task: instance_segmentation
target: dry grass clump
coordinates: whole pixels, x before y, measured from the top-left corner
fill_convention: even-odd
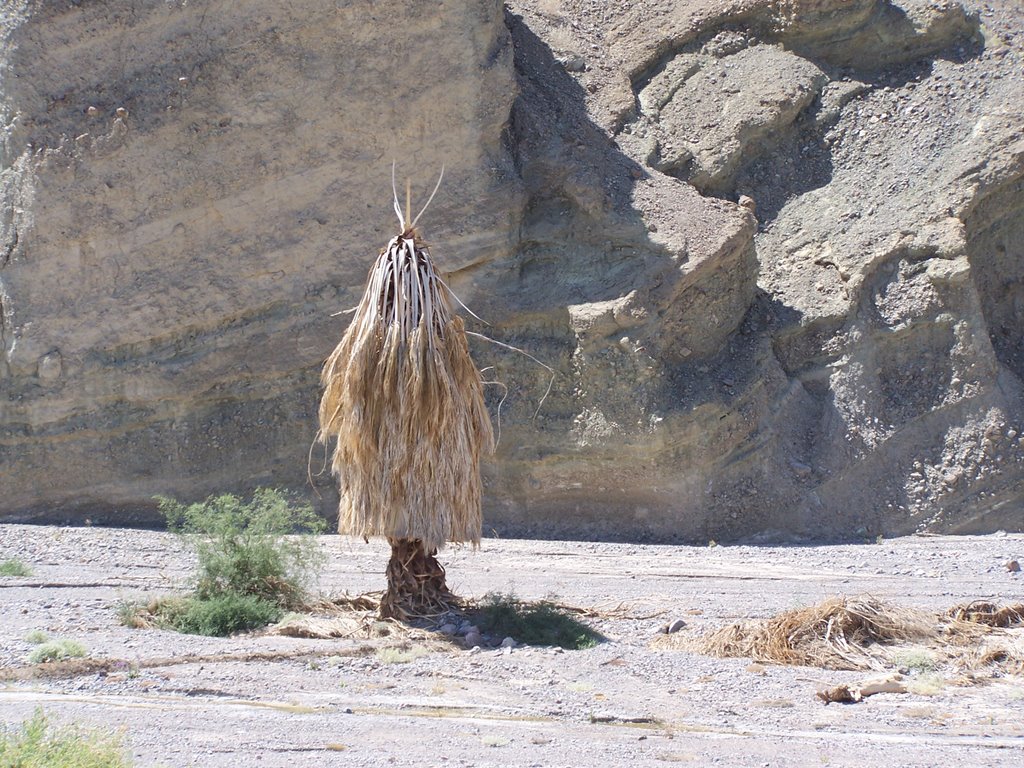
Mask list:
[[[950,662],[968,673],[987,670],[1006,675],[1024,675],[1024,603],[1002,606],[986,601],[975,601],[970,603],[954,606],[943,614],[944,621],[942,642],[949,646],[946,652],[947,657]]]
[[[366,622],[355,617],[335,616],[314,616],[302,614],[292,614],[285,617],[278,623],[267,630],[267,634],[312,639],[350,638],[367,636]]]
[[[395,619],[380,619],[378,613],[382,592],[357,595],[343,595],[309,602],[303,609],[303,613],[291,613],[286,615],[277,623],[267,629],[265,634],[315,639],[350,638],[376,639],[386,637],[408,638],[413,637],[421,638],[430,635],[418,632]]]
[[[938,614],[895,606],[867,597],[835,597],[814,606],[788,611],[767,619],[737,623],[696,639],[678,638],[670,643],[718,657],[746,657],[763,662],[847,670],[905,668],[913,673],[944,666],[972,680],[976,672],[984,669],[995,675],[1024,675],[1024,614],[1024,604],[1001,606],[983,600],[960,605]]]
[[[1007,628],[1024,625],[1024,602],[1001,607],[988,601],[975,601],[970,603],[952,607],[945,613],[945,617],[954,621],[983,625],[989,627]]]
[[[719,630],[700,640],[698,644],[701,652],[720,657],[746,657],[765,662],[853,670],[882,667],[872,650],[877,645],[888,645],[922,639],[934,632],[934,625],[923,612],[891,606],[872,598],[856,598],[836,597],[811,607],[791,610],[765,620],[735,624]]]
[[[984,642],[979,646],[949,651],[949,660],[959,668],[970,673],[987,670],[1003,675],[1024,676],[1024,639],[1019,638],[1014,642],[1000,642],[994,643]]]

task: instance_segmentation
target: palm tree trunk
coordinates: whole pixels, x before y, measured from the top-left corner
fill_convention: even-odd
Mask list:
[[[387,569],[387,589],[381,601],[379,611],[381,618],[395,618],[401,620],[432,617],[442,614],[452,608],[456,598],[447,588],[444,569],[435,557],[436,549],[428,552],[420,539],[389,538],[392,550]]]

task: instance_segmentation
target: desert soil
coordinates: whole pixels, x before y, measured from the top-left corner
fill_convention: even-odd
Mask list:
[[[801,547],[724,546],[698,547],[486,539],[479,550],[445,550],[450,585],[466,598],[507,591],[525,599],[549,598],[598,613],[589,622],[609,639],[588,651],[562,651],[547,648],[465,649],[458,641],[430,631],[330,639],[308,639],[259,634],[213,639],[120,625],[118,603],[185,590],[195,561],[180,540],[168,533],[122,529],[0,525],[0,561],[15,557],[32,567],[32,576],[0,579],[0,721],[16,725],[40,706],[56,719],[123,731],[138,766],[448,765],[499,766],[659,765],[674,762],[752,766],[788,765],[987,766],[1024,764],[1024,679],[983,673],[969,686],[944,669],[929,670],[925,693],[879,694],[854,705],[823,705],[814,694],[824,686],[862,681],[869,673],[764,665],[654,647],[666,624],[682,619],[680,635],[701,633],[742,618],[766,616],[834,595],[869,595],[898,604],[938,610],[973,599],[1022,600],[1024,581],[1005,564],[1024,555],[1024,536],[913,537],[856,545]],[[382,588],[384,547],[329,535],[321,540],[330,561],[318,588],[331,597]],[[24,639],[31,630],[80,641],[90,654],[79,666],[33,667],[26,660],[32,646]],[[407,663],[379,651],[398,644]]]

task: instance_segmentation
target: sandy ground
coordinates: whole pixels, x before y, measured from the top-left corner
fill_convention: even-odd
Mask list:
[[[378,653],[396,637],[318,640],[262,635],[217,639],[122,627],[116,612],[120,601],[186,589],[193,560],[180,541],[170,534],[137,530],[0,525],[0,561],[16,556],[33,569],[29,578],[0,577],[0,721],[17,724],[40,706],[57,719],[123,731],[139,766],[344,765],[600,766],[680,763],[755,766],[885,765],[890,766],[1003,766],[1024,764],[1024,680],[999,676],[970,686],[957,685],[941,668],[930,672],[930,694],[879,694],[854,705],[823,705],[814,695],[823,686],[862,680],[866,673],[755,665],[744,659],[719,659],[651,647],[664,624],[681,617],[685,633],[703,632],[742,617],[761,617],[836,595],[871,595],[900,604],[938,610],[971,599],[1024,600],[1022,574],[1008,572],[1004,563],[1024,556],[1024,536],[914,537],[861,545],[802,547],[691,547],[489,539],[478,551],[446,550],[450,584],[466,597],[511,590],[521,598],[548,598],[603,612],[591,622],[609,641],[584,652],[534,648],[467,650],[439,635],[423,632],[410,642],[426,652],[408,663],[389,662]],[[320,587],[326,595],[381,589],[384,548],[333,536],[322,539],[330,561]],[[89,668],[57,677],[29,677],[27,633],[35,629],[84,643],[91,659],[115,660],[104,670]]]

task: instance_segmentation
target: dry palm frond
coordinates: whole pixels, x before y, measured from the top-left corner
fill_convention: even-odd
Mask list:
[[[365,622],[352,617],[334,616],[330,617],[303,615],[295,615],[286,618],[266,631],[266,634],[311,639],[349,638],[366,636]]]
[[[970,644],[949,648],[946,655],[949,663],[959,670],[974,673],[986,669],[997,675],[1024,675],[1024,638],[1000,638],[983,638]]]
[[[1015,626],[1024,625],[1024,604],[1009,605],[1001,607],[993,603],[985,601],[975,601],[970,603],[954,606],[947,611],[945,617],[954,621],[985,625],[983,626],[1006,628]]]
[[[334,443],[332,468],[340,484],[339,532],[366,537],[380,535],[395,539],[420,540],[428,553],[441,547],[446,541],[479,543],[481,531],[481,484],[478,459],[494,445],[491,424],[483,401],[482,378],[470,356],[462,320],[453,313],[452,296],[436,271],[427,248],[408,213],[403,217],[396,198],[395,206],[403,230],[381,252],[369,274],[365,292],[340,343],[326,362],[322,373],[323,395],[319,409],[320,441]]]
[[[323,597],[313,600],[309,600],[301,607],[304,612],[320,615],[346,615],[376,611],[379,605],[381,593],[377,592],[354,595],[344,593],[335,597]]]
[[[864,669],[882,666],[871,652],[871,646],[878,644],[884,645],[926,637],[934,631],[933,624],[924,613],[895,607],[870,598],[833,598],[818,605],[789,611],[766,620],[730,625],[700,640],[699,648],[702,652],[724,657],[748,657],[756,660],[783,664],[817,666],[839,669]]]

